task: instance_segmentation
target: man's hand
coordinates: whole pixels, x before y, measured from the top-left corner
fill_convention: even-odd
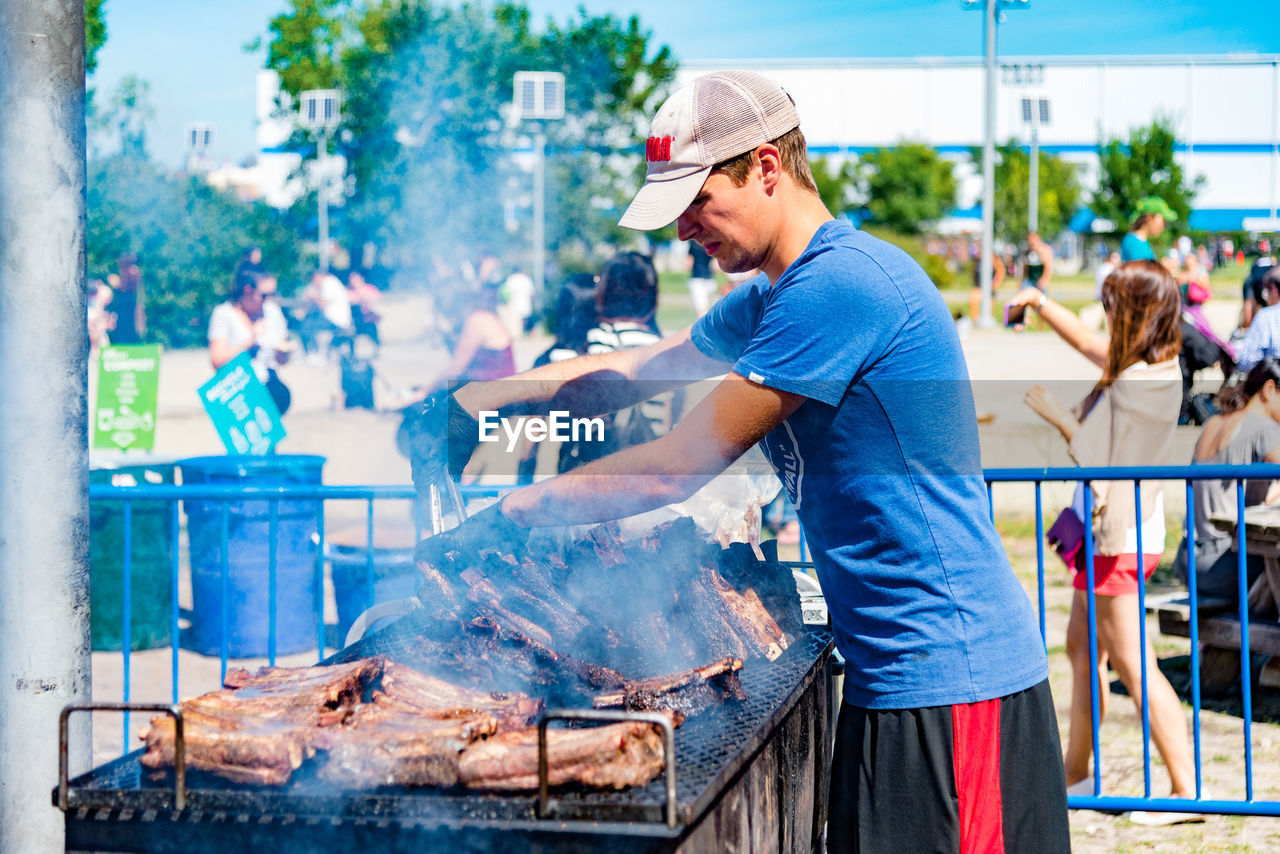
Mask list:
[[[503,555],[518,555],[528,543],[530,529],[516,524],[502,511],[500,499],[453,529],[430,537],[420,542],[415,550],[415,560],[439,567],[450,563],[449,553],[458,553],[464,561],[475,560],[483,550],[494,550]]]
[[[479,442],[478,422],[464,408],[459,405],[448,390],[438,390],[423,400],[408,407],[397,436],[398,448],[410,459],[414,484],[421,494],[443,466],[454,479],[458,479]]]

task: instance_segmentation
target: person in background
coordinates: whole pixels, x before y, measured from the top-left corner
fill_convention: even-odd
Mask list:
[[[1207,421],[1194,449],[1192,463],[1235,465],[1259,462],[1280,463],[1280,361],[1265,357],[1252,368],[1243,382],[1221,390],[1217,404],[1219,413]],[[1196,583],[1199,596],[1226,599],[1234,605],[1238,602],[1238,558],[1235,535],[1211,523],[1213,517],[1235,517],[1237,510],[1236,480],[1200,480],[1193,481]],[[1275,481],[1251,480],[1245,482],[1245,506],[1271,503],[1278,498]],[[1174,563],[1174,571],[1185,584],[1189,581],[1188,540],[1184,536]],[[1247,584],[1251,584],[1265,570],[1262,555],[1247,555]]]
[[[1259,308],[1253,316],[1252,321],[1237,349],[1236,372],[1248,373],[1261,359],[1280,357],[1280,304],[1280,267],[1272,267],[1255,282],[1254,299]]]
[[[480,288],[463,323],[461,331],[449,362],[436,382],[437,387],[458,379],[475,380],[491,380],[506,377],[515,373],[513,339],[498,316],[499,288],[495,283]]]
[[[342,338],[351,338],[353,330],[353,313],[346,287],[333,273],[316,269],[303,293],[304,301],[300,326],[300,336],[305,350],[314,358],[320,358],[319,347],[319,335],[324,332],[332,332],[331,348],[336,347]]]
[[[977,323],[981,312],[982,293],[981,280],[981,266],[978,258],[974,258],[973,285],[970,292],[969,301],[969,316],[972,322]],[[1005,280],[1006,274],[1006,268],[998,252],[992,252],[992,284],[991,288],[993,298]]]
[[[287,412],[291,404],[291,392],[277,375],[276,368],[288,360],[287,325],[283,313],[276,301],[277,281],[273,276],[245,270],[237,277],[227,300],[216,307],[211,315],[208,332],[210,361],[213,368],[218,370],[242,353],[248,352],[255,375],[265,385],[281,416]]]
[[[1162,234],[1167,224],[1176,221],[1176,215],[1166,202],[1158,196],[1148,196],[1140,200],[1135,207],[1135,218],[1130,231],[1121,241],[1120,249],[1121,263],[1136,260],[1156,260],[1156,255],[1150,244],[1150,240]]]
[[[250,246],[243,251],[237,265],[235,272],[236,277],[245,272],[258,274],[267,272],[263,265],[263,256],[261,248],[257,246]]]
[[[554,343],[533,360],[533,368],[574,358],[587,353],[587,333],[594,329],[599,321],[598,291],[601,277],[590,273],[579,273],[569,276],[560,288],[551,322],[555,338]],[[517,465],[517,485],[526,485],[533,482],[538,462],[539,443],[527,439],[523,441],[521,457]]]
[[[498,312],[513,340],[522,337],[529,327],[529,322],[534,310],[535,283],[529,274],[521,270],[516,270],[509,275],[502,284],[501,291],[502,300]]]
[[[656,323],[656,310],[658,298],[658,275],[651,257],[635,252],[621,252],[612,257],[602,268],[596,299],[597,324],[586,332],[585,354],[598,355],[644,347],[659,342],[663,336]],[[648,442],[667,432],[678,418],[683,402],[683,390],[660,394],[622,411],[604,414],[604,440],[565,444],[561,450],[558,471],[562,473],[627,447]]]
[[[376,344],[380,344],[378,324],[381,318],[376,307],[382,295],[380,290],[366,279],[362,273],[352,269],[348,274],[347,295],[351,310],[354,335],[366,335]]]
[[[1201,371],[1217,365],[1225,378],[1230,378],[1235,370],[1237,352],[1232,344],[1221,339],[1213,329],[1204,311],[1204,303],[1211,298],[1207,272],[1199,267],[1198,258],[1189,254],[1186,266],[1181,270],[1180,287],[1183,302],[1181,329],[1184,343],[1178,357],[1183,376],[1183,402],[1178,424],[1203,423],[1215,412],[1212,396],[1206,393],[1193,394],[1195,375]]]
[[[1249,328],[1258,310],[1267,304],[1258,301],[1258,293],[1263,277],[1275,267],[1275,259],[1265,254],[1259,256],[1252,265],[1249,272],[1244,280],[1242,297],[1243,301],[1240,328],[1245,329]]]
[[[1159,668],[1149,638],[1144,649],[1139,635],[1138,574],[1148,577],[1157,567],[1166,542],[1161,484],[1150,481],[1142,482],[1142,517],[1139,521],[1131,482],[1094,481],[1078,488],[1072,509],[1080,522],[1093,526],[1097,643],[1096,665],[1101,684],[1092,683],[1088,635],[1086,553],[1082,547],[1074,555],[1072,584],[1075,590],[1067,633],[1067,648],[1073,679],[1068,742],[1064,762],[1069,794],[1091,794],[1094,787],[1088,771],[1092,753],[1091,688],[1098,687],[1100,712],[1107,707],[1107,667],[1110,662],[1136,705],[1142,703],[1142,671],[1145,661],[1152,738],[1170,774],[1172,797],[1196,797],[1195,769],[1179,698]],[[1031,388],[1025,403],[1061,433],[1075,462],[1084,467],[1170,465],[1180,403],[1181,375],[1179,367],[1181,300],[1176,282],[1157,261],[1143,260],[1123,264],[1104,281],[1103,298],[1110,336],[1096,336],[1073,313],[1036,290],[1024,289],[1012,302],[1032,306],[1061,338],[1104,371],[1091,393],[1070,411],[1041,385]],[[1193,813],[1134,813],[1130,819],[1141,824],[1164,824],[1204,818]],[[1087,487],[1093,491],[1093,518],[1084,520],[1083,491]],[[1140,523],[1143,556],[1137,556]]]
[[[1031,287],[1046,292],[1052,280],[1053,270],[1053,250],[1035,231],[1028,235],[1027,242],[1028,248],[1024,256],[1023,273],[1023,287]]]
[[[95,279],[90,282],[87,301],[87,328],[91,352],[95,352],[111,344],[110,333],[114,330],[116,323],[116,315],[108,310],[114,296],[113,289],[101,280]]]
[[[115,294],[114,302],[117,319],[113,342],[117,344],[138,344],[142,342],[146,332],[145,304],[140,269],[135,256],[129,252],[120,256],[117,263],[118,283],[113,283]]]
[[[712,259],[702,247],[694,241],[688,241],[688,250],[690,277],[688,281],[688,288],[695,315],[699,317],[706,313],[711,303],[712,296],[715,292],[715,284]]]

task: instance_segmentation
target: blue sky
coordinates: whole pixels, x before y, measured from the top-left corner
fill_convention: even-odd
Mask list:
[[[657,42],[670,46],[678,58],[690,60],[949,56],[975,56],[981,54],[981,12],[962,10],[960,0],[793,0],[789,3],[760,0],[648,0],[642,3],[601,0],[529,0],[535,21],[570,18],[581,5],[593,14],[638,15]],[[149,81],[155,117],[150,129],[150,149],[164,164],[177,165],[182,158],[181,133],[187,121],[212,121],[218,126],[213,155],[236,162],[253,154],[254,79],[266,53],[248,54],[241,47],[266,31],[267,19],[288,5],[282,0],[221,0],[217,2],[158,0],[105,0],[108,40],[99,55],[99,69],[90,83],[107,96],[122,76],[132,74]],[[1001,55],[1079,55],[1280,53],[1280,33],[1273,0],[1224,0],[1214,3],[1179,0],[1032,0],[1030,9],[1010,11],[999,30]]]

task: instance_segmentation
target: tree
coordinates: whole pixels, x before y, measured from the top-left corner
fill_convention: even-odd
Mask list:
[[[996,147],[994,208],[995,232],[998,238],[1016,244],[1025,240],[1029,227],[1030,154],[1017,140],[1011,139],[1006,143]],[[1076,165],[1041,149],[1038,153],[1039,168],[1038,181],[1038,230],[1050,240],[1065,229],[1081,204],[1082,191],[1076,173]],[[981,165],[981,149],[973,148],[969,154],[976,168]]]
[[[85,73],[90,75],[96,70],[97,62],[97,51],[106,43],[107,31],[103,7],[106,0],[85,0]]]
[[[264,266],[280,275],[285,293],[301,281],[303,272],[297,227],[263,203],[243,204],[233,194],[212,188],[197,176],[174,176],[164,173],[150,160],[145,147],[145,129],[150,113],[145,82],[135,79],[125,80],[111,98],[110,122],[102,131],[119,134],[118,152],[88,160],[86,196],[86,259],[89,276],[104,278],[116,269],[117,258],[126,253],[135,255],[142,270],[148,322],[147,338],[171,346],[203,346],[209,314],[227,292],[242,250],[254,244],[262,247]]]
[[[506,250],[510,258],[529,247],[531,187],[526,168],[529,126],[514,127],[510,119],[513,74],[518,70],[557,70],[566,74],[566,119],[544,125],[547,142],[547,245],[568,254],[588,252],[599,244],[635,241],[634,235],[616,227],[616,220],[630,193],[641,184],[643,167],[637,142],[674,76],[675,64],[665,47],[654,51],[635,17],[623,22],[612,16],[590,16],[580,8],[576,19],[535,32],[525,7],[504,1],[491,9],[466,2],[458,6],[419,0],[291,0],[289,12],[272,20],[268,65],[280,73],[283,89],[291,95],[316,85],[337,86],[344,92],[343,126],[336,138],[350,175],[345,213],[348,243],[370,241],[397,249],[404,263],[426,267],[433,257]],[[324,59],[336,57],[331,76]],[[293,141],[306,157],[303,137]]]
[[[1147,196],[1160,196],[1174,211],[1179,218],[1165,234],[1170,236],[1186,229],[1193,200],[1204,180],[1202,175],[1188,181],[1175,157],[1178,142],[1171,121],[1161,117],[1147,126],[1133,129],[1127,141],[1112,139],[1099,145],[1099,181],[1090,203],[1091,210],[1099,217],[1115,223],[1117,233],[1125,231],[1137,201]]]
[[[857,169],[853,162],[845,160],[837,164],[828,157],[816,157],[811,164],[813,176],[823,203],[833,215],[840,216],[855,206],[854,197],[857,187]]]
[[[857,173],[860,193],[865,200],[864,209],[870,222],[904,234],[917,234],[939,220],[954,207],[957,187],[951,162],[943,159],[933,147],[920,143],[903,142],[893,148],[880,148],[863,155],[858,162]]]

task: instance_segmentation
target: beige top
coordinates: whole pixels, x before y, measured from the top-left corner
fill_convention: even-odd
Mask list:
[[[1182,380],[1177,357],[1155,364],[1138,363],[1123,371],[1100,398],[1086,417],[1068,447],[1069,454],[1083,467],[1153,466],[1171,464],[1175,432],[1181,404]],[[1116,555],[1125,553],[1126,533],[1135,528],[1134,491],[1132,481],[1093,481],[1092,485],[1094,542],[1095,554]],[[1163,485],[1156,481],[1143,481],[1141,493],[1144,519],[1151,518]],[[1144,542],[1144,551],[1151,551]]]

